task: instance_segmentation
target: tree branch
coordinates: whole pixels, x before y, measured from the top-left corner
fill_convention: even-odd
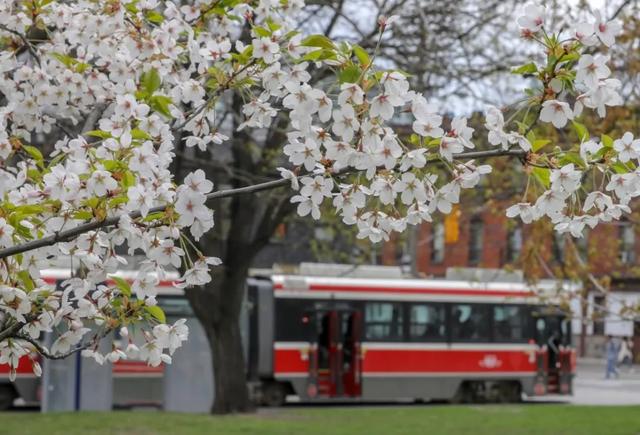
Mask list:
[[[72,240],[82,234],[102,228],[110,226],[117,225],[120,219],[124,214],[98,221],[89,222],[68,230],[57,232],[49,236],[17,245],[8,248],[0,249],[0,259],[41,248]],[[277,188],[285,186],[290,183],[290,180],[282,178],[253,185],[218,191],[207,194],[207,201],[241,195],[254,193]],[[477,151],[457,154],[456,159],[472,159],[498,157],[517,157],[521,158],[526,156],[527,152],[520,150],[510,150],[495,149],[497,150]],[[149,209],[148,213],[164,212],[170,205],[161,205]],[[132,220],[141,217],[142,213],[138,210],[127,214]],[[433,160],[428,163],[437,163],[437,160]],[[338,174],[339,175],[346,175],[346,173]]]
[[[114,330],[109,328],[97,334],[89,341],[80,345],[73,347],[69,351],[55,355],[50,353],[49,350],[36,340],[32,339],[29,335],[21,334],[16,334],[14,338],[26,341],[33,345],[40,355],[51,360],[57,360],[64,359],[73,354],[86,349],[99,342],[103,338]]]
[[[38,65],[41,66],[41,60],[39,55],[31,43],[26,36],[1,24],[0,25],[0,29],[10,33],[20,38],[33,58],[34,58]]]

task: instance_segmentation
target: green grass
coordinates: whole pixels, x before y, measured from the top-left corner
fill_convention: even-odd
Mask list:
[[[588,407],[540,404],[519,406],[432,406],[287,408],[271,410],[262,410],[255,414],[219,417],[155,412],[127,411],[104,413],[80,413],[42,414],[25,412],[0,414],[0,434],[37,435],[100,435],[213,434],[251,434],[270,435],[274,434],[327,435],[362,434],[370,435],[439,434],[501,435],[506,434],[578,434],[582,435],[593,434],[613,435],[618,434],[640,434],[640,407]]]

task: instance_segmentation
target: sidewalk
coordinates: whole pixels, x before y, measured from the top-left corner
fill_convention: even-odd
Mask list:
[[[574,380],[574,394],[568,401],[575,404],[612,405],[640,405],[640,366],[636,365],[633,372],[630,373],[626,367],[619,370],[619,377],[615,379],[605,379],[605,371],[606,363],[605,359],[585,358],[578,359],[576,376]]]

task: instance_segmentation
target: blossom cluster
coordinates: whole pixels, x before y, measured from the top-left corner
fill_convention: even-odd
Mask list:
[[[0,113],[0,250],[53,236],[91,222],[106,223],[61,242],[5,257],[0,266],[0,363],[9,363],[14,373],[19,357],[34,353],[59,357],[79,350],[100,362],[139,357],[153,365],[169,362],[172,353],[189,334],[183,320],[169,326],[157,301],[159,282],[184,270],[174,281],[179,288],[211,282],[210,267],[221,263],[218,258],[204,257],[192,243],[214,226],[213,211],[205,204],[213,186],[202,170],[193,171],[179,185],[170,170],[178,140],[190,147],[205,149],[227,139],[217,123],[216,104],[225,92],[242,86],[256,71],[266,69],[259,61],[276,53],[269,38],[255,38],[255,53],[233,40],[246,21],[257,28],[264,24],[284,30],[300,4],[265,1],[252,3],[196,1],[191,7],[150,0],[126,4],[115,2],[7,1],[0,3],[0,92],[3,102]],[[141,328],[144,342],[136,343],[131,336],[125,345],[103,356],[98,350],[98,343],[107,333]],[[41,270],[60,263],[60,258],[68,258],[74,275],[57,286],[42,278]],[[144,257],[135,278],[129,281],[114,276],[127,263],[126,254]],[[44,332],[54,335],[50,349],[41,342]]]

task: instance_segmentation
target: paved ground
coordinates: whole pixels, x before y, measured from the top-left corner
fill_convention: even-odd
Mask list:
[[[592,405],[640,405],[640,366],[636,365],[634,372],[630,374],[626,367],[620,371],[620,376],[616,379],[605,379],[605,361],[596,359],[580,359],[578,363],[577,374],[574,380],[574,395],[569,398],[560,396],[554,397],[545,397],[544,401],[550,400],[561,402],[567,402],[575,404]]]

